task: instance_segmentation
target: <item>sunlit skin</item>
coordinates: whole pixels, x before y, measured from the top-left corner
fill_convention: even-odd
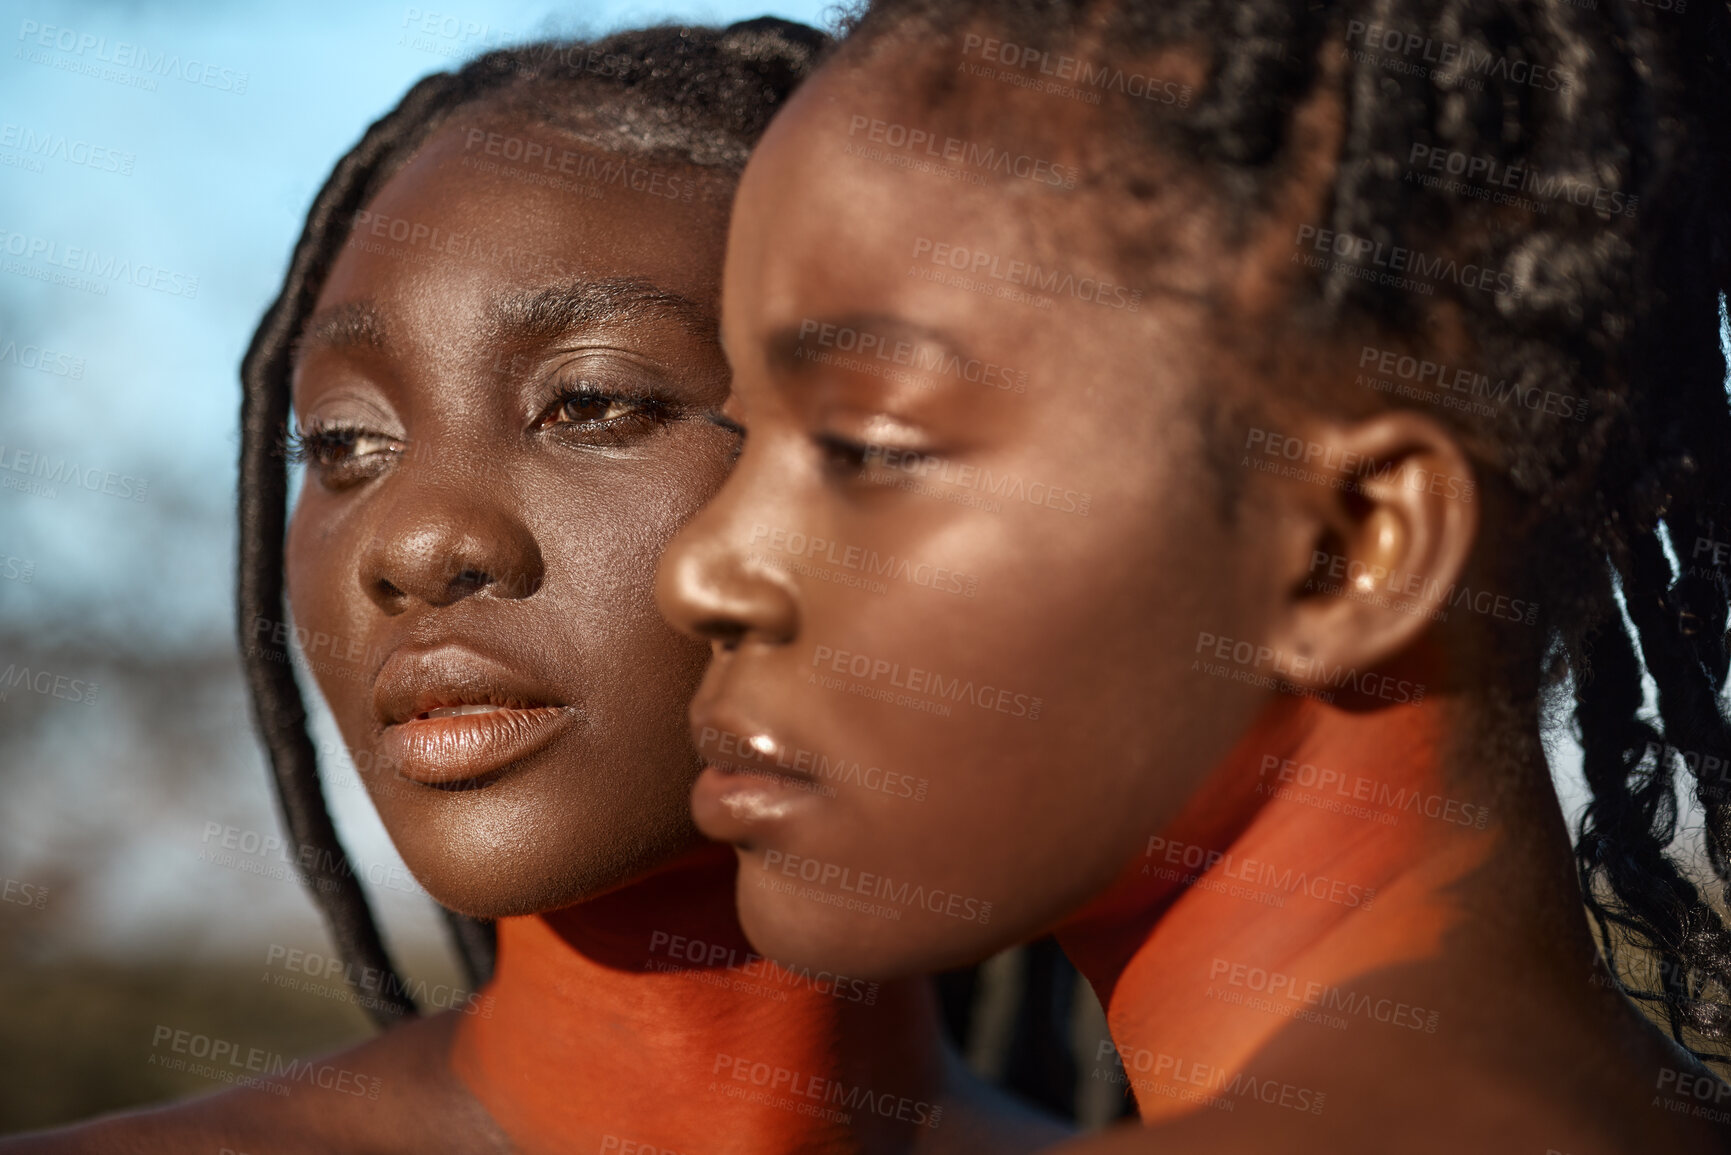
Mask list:
[[[658,551],[727,474],[737,439],[709,418],[729,390],[714,319],[732,179],[679,164],[655,166],[694,195],[673,200],[611,186],[597,199],[467,165],[472,130],[504,132],[561,150],[587,147],[558,133],[477,114],[440,128],[374,198],[327,279],[299,350],[293,404],[307,471],[290,527],[288,577],[295,624],[338,641],[308,659],[389,833],[421,885],[447,906],[501,922],[498,972],[467,1012],[437,1013],[328,1061],[380,1083],[376,1100],[296,1084],[288,1097],[244,1091],[20,1146],[18,1150],[483,1151],[857,1152],[1027,1150],[1065,1133],[986,1094],[939,1044],[933,998],[925,980],[872,984],[846,976],[782,972],[751,952],[732,911],[734,856],[693,829],[686,800],[700,764],[686,737],[685,708],[702,672],[707,647],[668,628],[651,592]],[[769,1098],[758,1070],[791,1072],[814,1111],[791,1110],[789,1078]]]
[[[1119,126],[1101,109],[965,79],[935,110],[915,95],[945,63],[892,43],[828,65],[777,120],[748,168],[734,211],[723,289],[723,339],[735,378],[726,412],[747,437],[735,473],[664,555],[657,592],[668,619],[712,643],[714,660],[691,709],[694,738],[733,732],[773,764],[819,749],[930,780],[923,804],[851,787],[826,798],[803,789],[797,766],[778,780],[737,774],[712,743],[692,800],[699,827],[738,850],[740,923],[771,957],[887,977],[964,962],[1053,928],[1103,1000],[1146,1127],[1076,1144],[1079,1151],[1704,1151],[1724,1148],[1723,1129],[1654,1104],[1656,1092],[1706,1073],[1634,1012],[1597,965],[1534,718],[1494,731],[1478,689],[1500,676],[1497,632],[1528,628],[1459,611],[1432,623],[1451,582],[1486,583],[1495,503],[1435,479],[1474,480],[1474,466],[1455,437],[1429,417],[1349,395],[1360,334],[1307,332],[1293,314],[1292,236],[1298,223],[1324,219],[1341,104],[1328,84],[1296,114],[1296,155],[1270,214],[1231,234],[1201,176],[1167,163],[1161,193],[1136,207],[1011,179],[943,180],[861,155],[860,126],[879,121],[1002,146],[1087,170]],[[1210,457],[1217,403],[1236,394],[1270,401],[1264,427],[1320,447],[1310,478],[1282,477],[1250,467],[1245,434]],[[901,339],[1025,371],[1026,392],[994,391],[940,372],[896,380],[875,355]],[[1011,259],[1142,289],[1136,310],[1053,292],[1044,307],[1003,295]],[[858,571],[864,559],[921,559],[974,578],[972,597],[894,579],[865,591],[812,569]],[[1390,601],[1311,583],[1319,553],[1372,573],[1418,574],[1421,595]],[[1291,1015],[1314,1001],[1254,1003],[1252,973],[1279,974],[1296,990],[1351,994],[1345,1027]],[[1307,765],[1368,794],[1439,800],[1437,818],[1380,803],[1354,814],[1295,784]],[[1086,515],[1011,496],[988,508],[986,471],[1088,496]],[[902,899],[901,884],[991,903],[989,920]],[[1128,272],[1113,260],[1117,235],[1144,237],[1147,264]],[[1458,349],[1459,320],[1440,307],[1426,340]],[[846,329],[875,335],[872,355],[831,356]],[[1042,699],[1038,718],[1001,709],[1003,689]],[[1098,1078],[1117,1074],[1111,1052],[1082,1057]],[[994,688],[985,708],[949,680]],[[957,264],[931,261],[938,242],[966,252]]]

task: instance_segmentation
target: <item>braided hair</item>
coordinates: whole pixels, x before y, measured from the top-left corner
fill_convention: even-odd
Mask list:
[[[1591,797],[1575,839],[1578,880],[1612,972],[1625,992],[1655,1008],[1679,1042],[1718,1062],[1731,1035],[1731,932],[1678,855],[1681,786],[1698,804],[1715,900],[1731,899],[1731,734],[1724,709],[1731,560],[1731,421],[1720,332],[1731,278],[1731,6],[1722,0],[872,0],[847,16],[841,54],[859,60],[893,37],[930,61],[924,98],[936,105],[986,35],[1017,50],[994,61],[1035,81],[1056,69],[1074,85],[1128,72],[1174,48],[1201,56],[1204,76],[1181,100],[1127,100],[1089,158],[1084,190],[1134,200],[1157,195],[1145,158],[1158,151],[1200,176],[1229,227],[1272,209],[1300,143],[1293,111],[1329,82],[1338,88],[1345,120],[1321,228],[1351,240],[1302,272],[1295,316],[1314,333],[1415,334],[1441,317],[1458,317],[1469,348],[1516,402],[1470,413],[1451,406],[1434,380],[1418,399],[1461,438],[1510,547],[1479,551],[1502,589],[1537,602],[1536,628],[1496,652],[1511,675],[1514,717],[1531,727],[1548,708],[1572,709]],[[1375,256],[1396,246],[1487,270],[1498,292],[1441,279],[1430,296],[1379,288]],[[1505,176],[1525,197],[1501,199],[1452,176],[1471,166]],[[1134,265],[1151,243],[1119,226],[1113,236],[1120,264]],[[1657,718],[1644,712],[1643,671],[1657,688]],[[1360,389],[1358,407],[1402,403]],[[1657,982],[1636,965],[1657,959]]]
[[[281,812],[303,876],[345,962],[350,984],[375,1025],[385,1026],[416,1013],[415,1004],[393,963],[325,804],[303,698],[288,660],[284,571],[288,468],[283,448],[288,426],[294,345],[359,212],[432,133],[458,110],[477,106],[557,127],[603,147],[654,160],[703,166],[736,176],[773,113],[814,66],[829,40],[815,29],[769,17],[718,28],[664,26],[623,32],[593,41],[551,41],[489,52],[455,70],[424,77],[340,160],[313,202],[281,288],[255,333],[241,366],[242,387],[237,612],[244,667],[256,722],[269,758]],[[445,910],[468,981],[477,987],[491,974],[494,950],[492,926]]]

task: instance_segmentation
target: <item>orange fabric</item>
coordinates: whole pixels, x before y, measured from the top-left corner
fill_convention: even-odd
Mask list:
[[[459,1075],[526,1155],[548,1152],[618,1152],[623,1155],[733,1151],[756,1154],[854,1150],[888,1118],[915,1120],[932,1111],[938,1072],[935,1019],[923,984],[881,984],[782,969],[754,954],[734,918],[734,855],[716,846],[600,898],[549,914],[500,920],[498,968],[484,993],[492,996],[491,1017],[465,1015],[456,1036],[452,1061]]]

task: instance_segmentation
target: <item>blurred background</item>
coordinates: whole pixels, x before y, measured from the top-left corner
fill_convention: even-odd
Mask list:
[[[243,692],[231,619],[239,360],[255,324],[277,289],[308,205],[336,159],[419,78],[498,44],[662,21],[722,23],[767,13],[821,24],[821,0],[574,0],[447,0],[443,2],[83,3],[8,3],[0,70],[0,804],[0,1133],[215,1088],[148,1063],[159,1024],[298,1056],[370,1035],[341,978],[309,979],[305,951],[330,955],[317,915],[274,848],[277,818]],[[328,723],[319,720],[331,804],[399,959],[427,983],[455,982],[455,970],[428,898],[412,889]]]
[[[151,1064],[153,1032],[165,1025],[294,1056],[326,1051],[371,1033],[339,977],[323,981],[307,957],[330,954],[314,909],[275,852],[277,817],[242,690],[231,618],[239,357],[282,275],[305,211],[332,164],[419,77],[501,43],[667,20],[722,23],[766,13],[823,24],[825,2],[451,0],[426,5],[328,0],[239,4],[25,3],[9,6],[0,74],[0,804],[0,1133],[216,1088]],[[318,721],[329,797],[398,958],[415,979],[455,983],[455,969],[429,899],[410,885],[326,719]],[[988,988],[1013,967],[1069,993],[1050,951],[987,965]],[[981,1002],[988,1037],[972,1058],[988,1070],[1013,1024],[998,997]],[[1121,1100],[1083,1075],[1079,1108],[1092,1119],[1115,1114]],[[1555,761],[1566,809],[1579,812],[1574,751],[1564,742]],[[1077,1049],[1101,1024],[1086,992],[1075,994]]]

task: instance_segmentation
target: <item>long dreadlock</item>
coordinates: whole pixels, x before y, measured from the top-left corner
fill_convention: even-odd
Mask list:
[[[764,17],[722,29],[666,26],[620,33],[590,42],[545,42],[490,52],[454,71],[430,75],[413,86],[397,107],[373,124],[336,166],[313,202],[278,296],[267,311],[243,359],[239,503],[238,628],[254,714],[270,762],[282,815],[302,874],[345,962],[361,1004],[375,1023],[384,1027],[417,1011],[383,943],[377,924],[324,802],[304,701],[288,659],[284,570],[288,469],[282,447],[288,425],[294,344],[347,237],[355,216],[439,125],[459,109],[485,103],[553,125],[599,127],[608,145],[643,157],[713,167],[736,174],[775,110],[813,66],[828,38],[804,25]],[[491,974],[494,950],[491,926],[445,910],[468,981],[477,986]]]
[[[1731,11],[1726,0],[1230,0],[874,0],[850,16],[842,54],[867,54],[893,36],[925,52],[924,98],[945,100],[982,32],[1024,49],[1045,68],[1067,50],[1072,84],[1123,75],[1174,46],[1201,57],[1205,73],[1191,101],[1133,100],[1100,138],[1083,189],[1132,200],[1158,194],[1146,157],[1178,158],[1205,178],[1230,226],[1267,209],[1297,149],[1292,113],[1324,82],[1324,49],[1340,54],[1345,127],[1323,227],[1354,241],[1310,277],[1303,313],[1320,332],[1418,333],[1444,302],[1462,318],[1470,343],[1521,400],[1486,416],[1426,402],[1462,439],[1488,492],[1511,517],[1496,577],[1543,607],[1537,628],[1510,646],[1516,700],[1534,721],[1548,692],[1569,684],[1592,798],[1577,835],[1577,873],[1608,962],[1628,993],[1658,1006],[1677,1040],[1716,1060],[1731,1036],[1731,932],[1671,847],[1679,833],[1679,773],[1703,815],[1706,858],[1722,901],[1731,877],[1731,731],[1724,712],[1731,543],[1731,421],[1720,332],[1724,295],[1731,287]],[[1489,270],[1511,291],[1488,292],[1442,279],[1431,296],[1383,290],[1371,255],[1395,247]],[[1413,162],[1436,155],[1521,176],[1528,203],[1516,207]],[[1125,267],[1147,258],[1150,241],[1118,227],[1112,236]],[[1591,418],[1564,424],[1527,398],[1566,398]],[[1657,685],[1657,718],[1643,718],[1642,671]],[[1643,981],[1629,962],[1657,958],[1658,983]],[[1367,392],[1357,404],[1400,404]]]

